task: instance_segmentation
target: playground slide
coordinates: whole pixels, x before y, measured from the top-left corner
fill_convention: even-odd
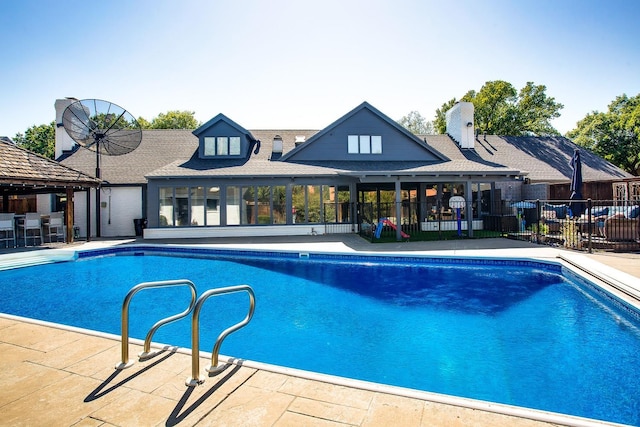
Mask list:
[[[386,218],[381,218],[379,222],[379,224],[376,228],[375,236],[376,238],[380,238],[381,233],[383,226],[383,225],[387,225],[393,229],[393,230],[397,230],[397,228],[395,224],[390,221]],[[401,237],[407,239],[411,236],[407,234],[402,231],[400,231]]]

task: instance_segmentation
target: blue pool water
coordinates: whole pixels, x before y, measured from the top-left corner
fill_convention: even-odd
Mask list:
[[[640,424],[640,314],[555,265],[524,261],[481,261],[312,254],[302,259],[290,254],[208,251],[161,253],[149,247],[112,256],[117,250],[102,251],[106,256],[92,257],[88,252],[76,261],[0,271],[0,312],[119,334],[122,301],[129,289],[140,282],[186,278],[196,283],[199,295],[209,288],[249,283],[256,295],[256,311],[251,324],[225,339],[221,353],[241,358],[340,376],[635,425]],[[186,308],[190,295],[187,287],[139,291],[131,303],[130,336],[143,339],[153,322]],[[243,319],[247,310],[247,295],[240,292],[207,300],[201,316],[201,350],[210,351],[218,334],[231,324]],[[190,348],[190,318],[159,329],[153,340]]]

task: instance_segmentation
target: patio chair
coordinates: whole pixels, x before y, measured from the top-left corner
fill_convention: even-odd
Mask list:
[[[0,241],[5,242],[5,247],[8,247],[9,242],[13,240],[13,247],[17,246],[16,242],[15,221],[15,213],[0,213]]]
[[[54,212],[49,215],[48,221],[47,219],[43,224],[43,229],[46,231],[44,236],[48,238],[49,243],[51,243],[54,236],[57,242],[61,236],[64,242],[66,237],[64,230],[64,212]]]
[[[18,228],[22,230],[22,233],[24,238],[25,246],[28,246],[28,239],[31,237],[33,245],[35,246],[35,241],[37,237],[42,245],[42,242],[41,215],[38,213],[26,213],[24,218],[18,223]],[[29,235],[29,231],[32,231],[31,236]]]

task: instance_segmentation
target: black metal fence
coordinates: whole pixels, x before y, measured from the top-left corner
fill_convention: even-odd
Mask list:
[[[413,202],[400,202],[397,207],[395,203],[357,203],[358,230],[363,237],[393,239],[398,235],[398,228],[403,239],[407,239],[413,234],[417,233],[420,229],[419,215],[418,212],[419,207],[417,203]],[[397,216],[397,212],[400,212],[400,217]]]
[[[483,219],[479,217],[476,211],[476,204],[469,202],[458,209],[446,207],[441,203],[432,204],[406,201],[395,203],[358,203],[357,208],[358,229],[361,235],[376,241],[398,240],[398,236],[401,240],[440,240],[455,237],[468,237],[472,235],[469,230],[468,213],[473,215],[472,229],[476,231],[482,231]],[[499,237],[498,233],[492,233],[491,237]]]
[[[373,241],[398,240],[398,234],[402,240],[438,240],[456,238],[502,237],[529,241],[535,243],[581,250],[640,251],[640,201],[602,200],[538,200],[502,201],[490,207],[491,212],[479,212],[475,203],[468,203],[460,210],[415,203],[361,203],[357,205],[357,232]],[[468,214],[472,214],[472,221],[468,222]]]
[[[509,237],[550,245],[590,251],[594,250],[631,251],[640,250],[640,201],[602,200],[533,200],[517,202],[515,217],[516,230],[511,230],[507,233]]]

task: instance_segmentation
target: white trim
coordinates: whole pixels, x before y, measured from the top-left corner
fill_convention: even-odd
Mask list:
[[[198,227],[173,227],[151,228],[144,229],[144,239],[198,238],[217,237],[244,237],[310,235],[337,234],[352,233],[351,224],[314,224],[306,224],[304,225],[255,226]]]
[[[439,231],[437,230],[448,231],[457,230],[457,220],[445,220],[440,222],[436,221],[431,221],[421,222],[421,231]],[[473,230],[483,230],[483,220],[473,220]],[[467,220],[461,220],[461,230],[467,230],[468,228]]]

